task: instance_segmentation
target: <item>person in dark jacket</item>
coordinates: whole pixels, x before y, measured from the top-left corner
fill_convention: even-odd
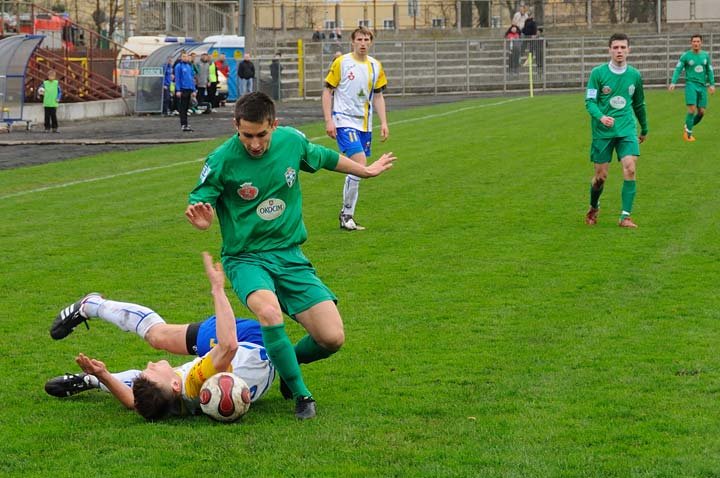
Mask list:
[[[166,64],[164,66],[163,90],[162,91],[163,96],[162,99],[162,116],[169,116],[171,109],[171,99],[170,86],[173,81],[173,65],[172,56],[168,56]]]
[[[181,61],[176,65],[174,70],[175,78],[175,92],[180,119],[181,129],[184,133],[193,131],[188,124],[188,111],[192,98],[195,94],[196,87],[193,68],[190,63],[190,59],[187,53],[181,54]]]
[[[239,96],[240,96],[253,91],[253,81],[255,77],[255,69],[254,65],[250,59],[250,54],[245,52],[243,61],[238,64],[237,74],[239,79],[238,86]]]
[[[283,67],[280,63],[281,55],[278,51],[273,59],[270,66],[270,72],[272,83],[272,96],[274,100],[280,100],[281,94],[280,95],[281,87],[281,75]]]

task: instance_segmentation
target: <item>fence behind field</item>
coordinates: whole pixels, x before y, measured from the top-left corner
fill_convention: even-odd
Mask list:
[[[389,83],[387,95],[413,95],[470,94],[484,92],[498,92],[529,89],[531,65],[527,63],[528,52],[533,52],[532,73],[535,90],[571,89],[583,88],[593,66],[609,61],[607,37],[602,37],[542,38],[510,42],[506,40],[488,39],[433,41],[378,41],[374,46],[371,55],[381,61],[386,71]],[[269,74],[268,66],[275,52],[281,52],[283,68],[281,83],[282,98],[317,98],[321,95],[324,78],[338,48],[347,53],[347,44],[332,44],[330,48],[324,42],[303,42],[300,48],[296,42],[268,42],[257,46],[254,56],[261,80]],[[642,71],[646,85],[667,85],[680,54],[689,48],[689,35],[647,35],[632,37],[629,63]],[[716,43],[720,41],[720,34],[705,35],[704,46],[716,63],[720,50]]]

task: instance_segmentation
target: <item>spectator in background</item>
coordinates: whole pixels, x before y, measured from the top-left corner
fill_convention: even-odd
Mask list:
[[[208,79],[207,100],[209,103],[209,109],[216,107],[217,103],[217,97],[216,97],[218,81],[218,73],[216,63],[212,59],[210,55],[207,55],[208,63],[209,64],[208,71]]]
[[[512,75],[517,75],[518,73],[519,64],[521,53],[521,32],[517,25],[513,24],[506,32],[504,38],[506,39],[509,51],[509,70]]]
[[[209,55],[206,53],[201,53],[200,60],[197,64],[196,84],[197,92],[197,102],[207,102],[207,91],[209,84],[209,64],[210,66]]]
[[[163,88],[162,95],[163,93],[162,104],[162,115],[167,116],[170,114],[170,103],[171,97],[170,90],[170,86],[173,80],[173,63],[172,56],[168,56],[166,64],[164,66]]]
[[[533,14],[530,12],[521,31],[523,39],[522,44],[522,55],[528,50],[532,53],[533,57],[537,56],[534,50],[535,42],[535,38],[537,37],[538,31],[537,25],[533,17]],[[523,66],[527,65],[528,61],[526,60]]]
[[[519,11],[514,14],[511,24],[517,26],[520,32],[523,30],[525,23],[529,16],[528,8],[525,4],[521,4]]]
[[[340,28],[333,29],[335,30],[330,31],[328,38],[336,43],[340,43],[342,39],[342,34]]]
[[[230,73],[229,66],[227,63],[225,54],[220,54],[217,61],[215,63],[218,73],[222,73],[226,80],[226,82],[230,80]],[[213,104],[213,107],[219,107],[219,100],[217,96],[215,96],[215,104]]]
[[[50,132],[57,133],[58,131],[57,109],[62,97],[62,92],[59,82],[56,78],[56,72],[52,69],[48,71],[48,79],[43,82],[40,94],[43,98],[44,114],[44,128],[45,132]]]
[[[255,77],[255,69],[254,65],[250,59],[250,54],[245,52],[243,61],[239,63],[237,71],[239,80],[238,85],[239,96],[253,91],[253,80]]]
[[[190,62],[190,56],[184,52],[181,56],[181,61],[176,65],[174,70],[175,82],[175,95],[180,118],[181,129],[184,133],[193,131],[188,124],[188,112],[192,98],[195,94],[195,90],[196,86],[193,73],[193,68]]]
[[[326,37],[325,38],[325,33],[321,31],[320,27],[316,27],[314,32],[312,36],[312,41],[324,41]]]
[[[534,53],[536,60],[536,64],[539,72],[542,71],[544,63],[544,54],[545,42],[543,34],[543,28],[538,28],[538,33],[537,37],[534,41],[535,48]]]
[[[341,49],[342,34],[340,28],[335,29],[330,31],[328,35],[329,41],[330,39],[333,45],[328,45],[327,49],[328,53],[332,48]]]
[[[272,82],[272,98],[277,101],[281,99],[281,75],[283,67],[280,62],[281,55],[278,51],[274,57],[270,65],[270,73]]]

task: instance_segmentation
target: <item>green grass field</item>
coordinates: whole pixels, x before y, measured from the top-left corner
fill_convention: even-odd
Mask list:
[[[682,143],[683,94],[654,91],[647,95],[651,131],[638,164],[638,192],[633,215],[639,230],[617,228],[622,178],[619,164],[612,164],[597,227],[584,226],[590,176],[588,120],[581,92],[524,99],[485,99],[395,113],[390,100],[391,139],[375,145],[375,153],[392,150],[400,159],[388,175],[363,182],[357,216],[369,230],[349,235],[336,227],[343,176],[328,172],[301,175],[309,239],[303,249],[339,298],[348,338],[344,349],[332,359],[303,367],[306,381],[318,400],[318,419],[298,424],[276,387],[238,424],[221,426],[202,416],[148,424],[99,391],[60,400],[45,395],[42,384],[50,377],[77,369],[72,359],[79,351],[102,358],[111,370],[143,367],[147,361],[167,358],[178,365],[186,359],[154,351],[136,337],[101,321],[78,329],[64,341],[51,341],[47,329],[59,309],[90,291],[151,306],[173,323],[201,320],[213,307],[199,254],[203,249],[219,254],[218,228],[202,233],[189,226],[182,212],[202,165],[199,160],[217,144],[178,145],[0,172],[2,261],[1,296],[0,476],[12,477],[212,476],[585,477],[720,477],[720,381],[718,283],[720,272],[720,214],[717,206],[719,109],[713,100],[694,144]],[[321,137],[322,124],[301,127],[311,137]],[[302,329],[288,321],[291,337],[300,338]],[[248,314],[230,291],[237,314]]]

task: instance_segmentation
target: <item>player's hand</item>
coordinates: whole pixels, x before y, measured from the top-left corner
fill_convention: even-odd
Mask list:
[[[715,91],[715,86],[709,86],[708,91],[709,89],[710,94],[714,95]]]
[[[674,92],[675,86],[674,84],[670,84],[668,87],[668,90],[672,92],[673,90]]]
[[[185,212],[185,215],[192,225],[198,229],[205,230],[211,226],[214,215],[213,207],[207,203],[196,203],[188,206]]]
[[[212,256],[207,252],[203,252],[202,254],[205,270],[209,280],[213,289],[219,288],[220,289],[224,289],[225,280],[225,276],[221,262],[213,262]]]
[[[382,142],[384,142],[388,139],[389,135],[389,129],[386,123],[385,125],[381,125],[380,131],[382,140]]]
[[[82,370],[86,373],[97,376],[108,372],[105,364],[101,361],[88,357],[82,353],[80,353],[75,360]]]
[[[176,92],[175,94],[177,98],[180,98],[181,97],[181,93],[180,92]]]
[[[392,151],[384,154],[373,163],[366,167],[366,169],[368,176],[366,177],[374,177],[379,175],[384,172],[393,167],[394,162],[397,158],[393,155]]]
[[[638,137],[638,141],[641,145],[646,139],[647,135],[639,135]]]
[[[609,128],[613,127],[615,120],[613,117],[607,116],[603,116],[600,120],[602,124]]]
[[[329,137],[333,139],[336,139],[336,128],[334,122],[331,120],[327,121],[326,122],[326,132]]]

